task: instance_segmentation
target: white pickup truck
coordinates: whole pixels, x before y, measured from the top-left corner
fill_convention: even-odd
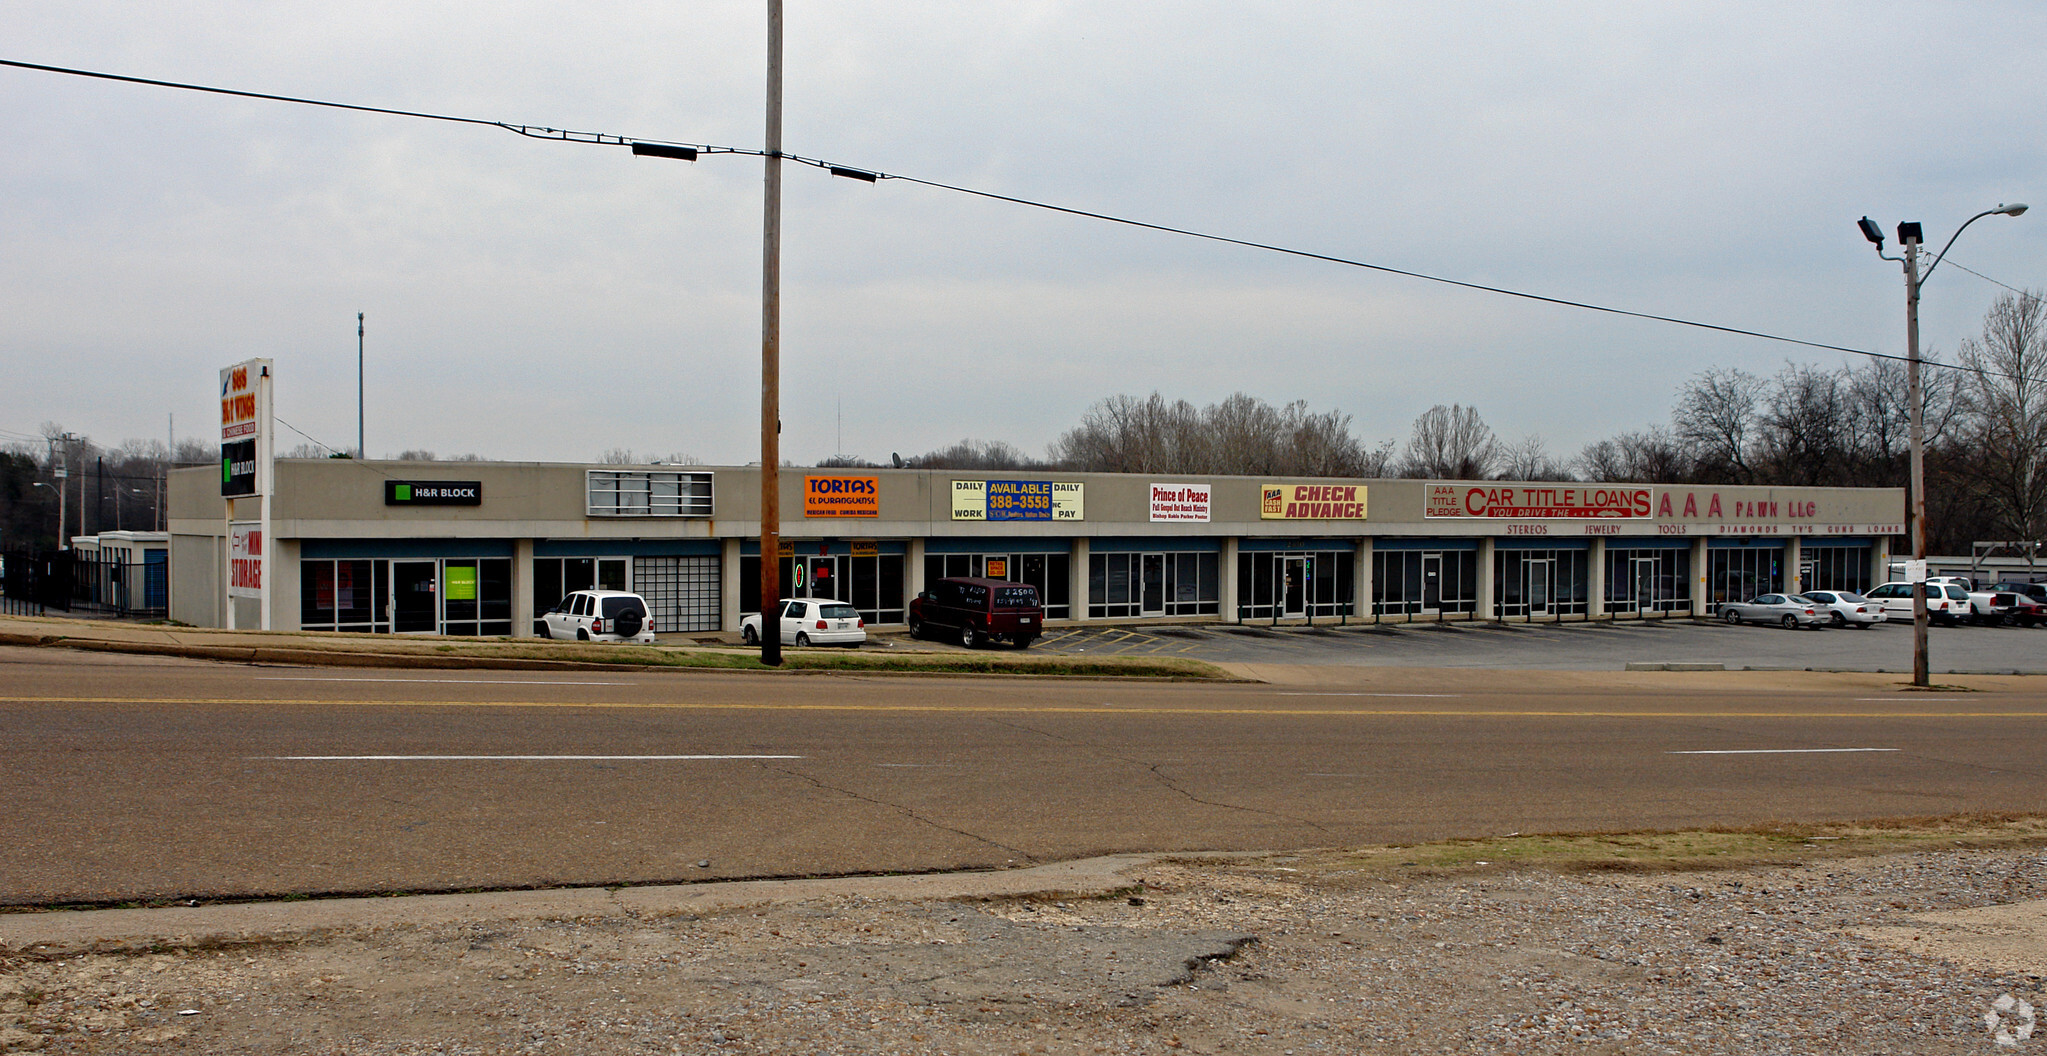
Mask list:
[[[2003,605],[1997,604],[1996,593],[1988,590],[1979,590],[1974,582],[1967,577],[1947,576],[1928,577],[1928,585],[1959,586],[1966,593],[1969,605],[1970,622],[1982,625],[1991,625],[2001,623],[2012,607],[2008,601]]]

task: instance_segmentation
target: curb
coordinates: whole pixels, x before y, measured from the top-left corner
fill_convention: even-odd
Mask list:
[[[1111,855],[1013,870],[758,881],[733,881],[623,888],[584,887],[461,894],[340,898],[224,904],[188,907],[30,912],[0,915],[0,953],[46,958],[101,953],[278,942],[364,928],[440,925],[478,920],[584,920],[705,914],[771,904],[857,897],[900,901],[1108,897],[1135,886],[1125,873],[1160,860],[1155,855]]]

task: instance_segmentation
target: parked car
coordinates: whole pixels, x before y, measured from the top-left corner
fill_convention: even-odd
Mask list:
[[[1928,578],[1926,582],[1931,586],[1959,586],[1965,593],[1969,602],[1968,622],[1985,625],[2001,622],[2008,605],[2000,606],[1996,600],[1996,591],[1981,589],[1969,578],[1956,576],[1936,576]]]
[[[644,599],[638,594],[622,591],[596,589],[571,592],[536,621],[536,629],[544,638],[652,644],[655,640],[651,617]]]
[[[1953,584],[1936,584],[1928,582],[1925,587],[1929,621],[1950,625],[1957,624],[1970,617],[1972,610],[1969,595],[1961,586]],[[1910,622],[1912,617],[1914,583],[1894,580],[1867,591],[1866,597],[1882,606],[1889,619]]]
[[[1881,605],[1859,594],[1845,591],[1807,591],[1799,596],[1811,601],[1822,617],[1827,619],[1832,626],[1865,629],[1888,618]]]
[[[2047,606],[2047,583],[2038,583],[2019,581],[2006,581],[1993,584],[1991,590],[2001,592],[2011,592],[2028,597],[2042,606]]]
[[[1818,626],[1828,621],[1818,611],[1815,604],[1798,595],[1765,594],[1744,602],[1728,602],[1721,605],[1720,616],[1728,624],[1739,624],[1744,622],[1777,623],[1788,629]]]
[[[1036,586],[1026,583],[980,578],[958,577],[938,580],[912,600],[907,621],[913,639],[942,630],[957,634],[963,645],[971,649],[994,640],[1007,639],[1018,648],[1025,648],[1043,633],[1043,610]]]
[[[2003,617],[2005,622],[2028,628],[2047,622],[2047,604],[2040,599],[2021,593],[1999,592],[1998,596],[2001,600],[2009,594],[2011,602]]]
[[[835,599],[807,597],[783,600],[778,610],[781,643],[803,647],[818,645],[843,645],[857,648],[867,640],[864,620],[853,605]],[[741,637],[749,645],[757,645],[762,640],[761,613],[751,613],[742,618]]]

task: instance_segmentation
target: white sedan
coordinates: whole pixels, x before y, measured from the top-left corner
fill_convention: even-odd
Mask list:
[[[1855,593],[1846,591],[1806,591],[1801,596],[1814,603],[1814,607],[1821,616],[1829,619],[1833,626],[1866,629],[1876,623],[1885,622],[1888,618],[1882,604]]]
[[[799,598],[785,600],[780,607],[780,639],[782,643],[801,647],[815,645],[843,645],[857,647],[867,641],[864,620],[852,605],[834,599]],[[761,615],[753,612],[742,619],[741,636],[746,645],[757,645],[761,640]]]

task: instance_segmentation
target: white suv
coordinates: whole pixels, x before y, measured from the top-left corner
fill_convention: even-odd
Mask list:
[[[652,644],[655,640],[651,616],[643,598],[635,593],[612,590],[581,590],[570,593],[535,622],[543,638]]]

